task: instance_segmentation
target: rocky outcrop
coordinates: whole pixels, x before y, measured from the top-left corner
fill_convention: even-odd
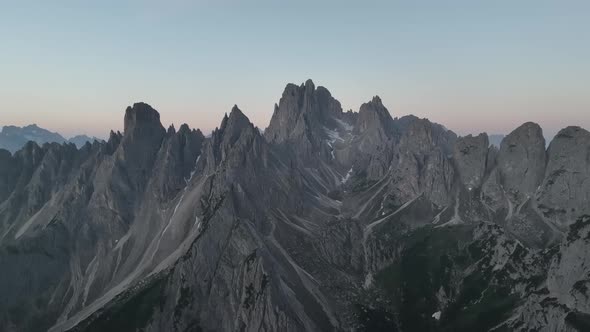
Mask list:
[[[462,184],[469,190],[480,188],[484,179],[486,169],[488,150],[489,144],[487,134],[484,133],[477,136],[468,135],[457,139],[453,156],[457,167],[458,174]]]
[[[371,101],[361,105],[358,115],[354,130],[356,134],[360,135],[364,134],[372,139],[365,142],[367,147],[378,145],[382,142],[387,140],[393,136],[394,127],[393,120],[389,112],[382,103],[381,99],[376,95]]]
[[[316,88],[312,80],[307,80],[304,85],[298,86],[289,83],[285,89],[278,105],[275,105],[275,109],[269,125],[264,133],[265,137],[269,142],[293,153],[297,160],[302,160],[308,164],[317,163],[317,155],[321,155],[320,159],[327,162],[336,159],[335,148],[352,129],[352,124],[348,122],[354,120],[352,115],[343,113],[340,103],[334,98],[326,88],[320,86]]]
[[[584,215],[590,215],[590,207],[587,203],[590,199],[590,183],[588,179],[590,175],[590,133],[579,127],[567,127],[559,132],[550,144],[547,153],[548,162],[538,198],[539,207],[545,217],[551,220],[558,226],[562,228],[571,224]]]
[[[534,123],[529,122],[520,126],[504,138],[501,144],[497,159],[498,174],[503,188],[509,196],[514,204],[518,204],[535,193],[544,176],[546,163],[545,140],[540,126]]]
[[[116,155],[117,162],[126,164],[121,167],[125,169],[132,188],[139,190],[146,184],[151,171],[156,156],[166,132],[160,122],[159,113],[146,103],[136,103],[131,107],[126,108],[124,123],[124,134],[119,148]]]
[[[393,150],[393,159],[390,166],[392,174],[392,194],[396,202],[395,206],[400,206],[421,194],[427,195],[436,205],[443,206],[452,200],[451,188],[455,172],[446,152],[448,144],[456,138],[455,134],[449,131],[441,131],[439,127],[426,119],[419,119],[415,117],[401,118],[398,125],[399,138]]]
[[[367,178],[375,180],[382,178],[388,170],[393,157],[393,152],[394,140],[393,142],[394,130],[393,120],[379,97],[375,96],[372,100],[361,105],[354,128],[355,139],[354,142],[357,157],[355,163],[361,168],[366,169]]]
[[[161,201],[168,201],[174,197],[186,185],[186,181],[190,178],[195,170],[195,163],[200,154],[202,145],[205,138],[200,130],[192,130],[184,123],[177,133],[172,126],[168,131],[160,152],[158,154],[159,159],[155,162],[154,171],[157,175],[158,189]]]
[[[304,85],[298,86],[292,84],[288,84],[284,91],[279,104],[275,105],[275,109],[269,125],[265,132],[265,137],[272,143],[282,143],[288,141],[295,141],[305,138],[309,139],[313,143],[312,133],[321,131],[321,126],[328,122],[334,122],[334,118],[340,117],[342,110],[339,102],[333,98],[328,90],[321,86],[316,88],[314,84],[311,80],[307,80]]]

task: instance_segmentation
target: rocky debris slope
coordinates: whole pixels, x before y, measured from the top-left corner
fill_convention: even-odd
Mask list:
[[[531,330],[548,331],[583,331],[588,326],[590,311],[586,289],[590,182],[590,133],[575,126],[562,130],[546,149],[540,126],[528,122],[505,137],[499,147],[490,146],[487,135],[459,137],[440,125],[412,116],[393,118],[378,96],[362,105],[358,113],[344,111],[329,91],[308,81],[299,86],[288,84],[263,135],[235,105],[209,138],[187,126],[163,128],[157,111],[142,102],[126,109],[123,133],[111,132],[108,142],[88,143],[78,150],[73,144],[28,144],[14,155],[0,149],[0,271],[0,326],[3,331],[157,331],[240,330],[289,331],[374,330],[413,331]]]

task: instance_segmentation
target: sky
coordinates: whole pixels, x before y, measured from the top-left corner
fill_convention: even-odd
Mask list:
[[[236,103],[256,126],[266,128],[287,82],[299,84],[310,78],[318,85],[325,86],[346,110],[358,111],[361,104],[378,94],[393,117],[414,114],[442,124],[462,135],[482,132],[506,134],[527,120],[539,123],[549,137],[568,124],[590,128],[590,1],[555,0],[433,1],[309,1],[154,0],[136,1],[0,1],[0,125],[24,125],[34,123],[67,136],[83,133],[105,138],[110,129],[122,130],[125,107],[139,101],[147,102],[159,111],[164,125],[186,123],[207,133],[219,125],[224,114]]]

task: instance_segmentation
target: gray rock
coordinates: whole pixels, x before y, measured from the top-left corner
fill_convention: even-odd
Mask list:
[[[477,189],[482,185],[484,178],[486,167],[488,150],[489,144],[487,134],[484,133],[474,137],[470,135],[458,138],[455,146],[454,155],[454,159],[457,166],[458,173],[462,184],[469,190]]]
[[[534,123],[529,122],[520,126],[503,139],[500,148],[497,159],[499,174],[503,188],[507,193],[515,204],[518,204],[528,197],[533,196],[544,177],[546,162],[545,141],[540,126]]]
[[[586,203],[590,201],[590,183],[588,179],[590,175],[590,133],[579,127],[567,127],[559,132],[550,144],[547,152],[548,161],[544,179],[541,185],[538,201],[539,207],[543,214],[557,225],[563,227],[571,224],[584,215],[590,215],[590,206]]]
[[[460,138],[442,126],[413,116],[392,119],[379,97],[363,105],[358,113],[344,111],[326,89],[307,82],[300,86],[288,84],[264,136],[236,105],[209,138],[185,125],[163,129],[157,111],[141,102],[126,110],[123,134],[112,132],[107,142],[86,143],[79,150],[72,144],[28,144],[14,155],[0,149],[0,272],[0,329],[8,331],[105,331],[112,330],[179,331],[204,330],[293,331],[370,330],[378,327],[390,330],[577,330],[590,312],[586,282],[588,216],[588,132],[574,127],[564,129],[545,154],[540,127],[528,122],[506,137],[499,150],[489,146],[486,135]]]

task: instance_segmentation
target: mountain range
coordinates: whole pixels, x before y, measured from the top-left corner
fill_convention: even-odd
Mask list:
[[[158,111],[140,102],[125,109],[123,132],[111,132],[108,141],[95,141],[78,148],[70,144],[28,142],[14,154],[0,149],[0,331],[536,331],[588,331],[590,324],[590,132],[574,125],[560,130],[547,147],[541,128],[533,122],[524,123],[502,139],[499,147],[491,146],[487,134],[460,137],[443,126],[414,116],[392,117],[378,96],[362,105],[358,112],[345,111],[327,89],[309,80],[300,85],[288,84],[275,108],[269,125],[262,133],[236,105],[209,137],[187,126],[163,128]]]
[[[28,141],[33,141],[41,145],[45,143],[71,143],[80,148],[88,142],[92,142],[99,139],[95,137],[90,137],[86,135],[77,135],[69,139],[64,138],[62,135],[37,126],[36,124],[21,127],[9,125],[10,126],[4,126],[0,132],[0,149],[4,149],[13,153],[23,148]]]

